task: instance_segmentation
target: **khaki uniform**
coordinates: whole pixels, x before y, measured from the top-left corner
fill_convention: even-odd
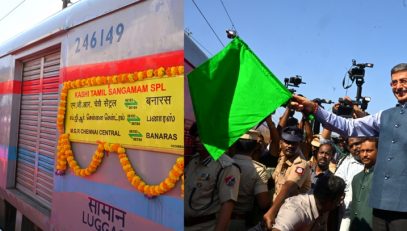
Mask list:
[[[239,168],[233,165],[233,161],[228,155],[223,155],[215,162],[210,156],[202,161],[199,159],[199,155],[195,155],[191,160],[185,169],[185,192],[184,215],[186,220],[199,219],[218,213],[221,207],[221,204],[229,200],[237,201],[240,178],[240,173]],[[199,222],[194,225],[185,227],[185,230],[191,231],[200,230],[215,230],[216,219],[212,219],[204,222]],[[219,176],[217,180],[218,173]]]
[[[294,196],[286,199],[284,203],[281,207],[275,220],[273,227],[280,230],[284,230],[317,231],[327,230],[327,221],[328,213],[320,214],[317,207],[314,195],[310,194],[302,194],[300,195]]]
[[[302,154],[301,154],[296,157],[293,162],[289,160],[284,156],[281,157],[277,166],[273,174],[273,178],[275,182],[275,192],[273,196],[273,202],[279,193],[282,187],[286,181],[291,181],[296,183],[298,187],[298,193],[305,193],[309,191],[311,187],[311,177],[310,179],[311,171],[309,165]]]
[[[266,166],[258,162],[253,160],[250,156],[237,154],[232,158],[235,162],[241,169],[241,178],[239,188],[239,193],[237,202],[236,202],[233,210],[233,214],[229,230],[237,231],[242,230],[247,230],[245,219],[248,213],[252,211],[255,199],[255,195],[268,191],[267,184],[268,179],[271,177],[266,170]],[[233,219],[234,215],[237,218]]]

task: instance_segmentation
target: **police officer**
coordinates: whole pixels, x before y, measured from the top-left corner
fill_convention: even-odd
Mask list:
[[[223,155],[216,161],[210,156],[200,141],[197,132],[197,128],[195,124],[190,128],[190,135],[195,138],[195,143],[198,154],[194,155],[188,164],[185,168],[185,187],[184,222],[185,230],[189,231],[204,230],[227,230],[234,205],[237,200],[240,178],[240,171],[238,167],[234,165],[234,161],[227,155]]]
[[[300,193],[305,193],[309,191],[311,187],[311,182],[310,177],[311,171],[308,163],[301,152],[300,145],[303,140],[303,133],[297,126],[289,126],[282,129],[280,144],[280,147],[282,154],[278,164],[273,174],[273,178],[275,181],[275,192],[273,198],[273,204],[272,206],[263,217],[268,228],[271,229],[274,220],[281,206],[286,198],[296,195]]]
[[[248,130],[233,146],[234,153],[233,158],[236,163],[241,169],[241,179],[239,189],[238,199],[233,210],[231,224],[228,230],[239,231],[246,231],[251,225],[248,219],[253,212],[255,199],[260,210],[264,213],[270,206],[270,198],[268,193],[267,182],[271,176],[268,172],[265,165],[253,160],[252,156],[255,151],[258,144],[258,140],[260,135],[260,132],[256,130]]]
[[[273,230],[330,230],[327,225],[327,220],[329,212],[330,212],[337,208],[344,198],[344,192],[345,184],[344,180],[331,174],[329,175],[324,175],[318,179],[316,186],[315,186],[313,194],[302,194],[291,197],[286,200],[278,213],[273,226]]]

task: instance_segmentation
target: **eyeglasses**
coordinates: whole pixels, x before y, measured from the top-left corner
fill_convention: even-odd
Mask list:
[[[396,80],[392,80],[390,83],[390,84],[392,87],[396,87],[399,82],[401,84],[399,85],[406,86],[407,86],[407,78],[403,78],[403,79]]]

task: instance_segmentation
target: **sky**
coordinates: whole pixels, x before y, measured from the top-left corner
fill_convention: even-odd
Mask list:
[[[62,0],[0,0],[0,29],[1,33],[0,40],[0,44],[12,38],[22,32],[30,28],[39,23],[46,18],[56,13],[62,9]],[[72,4],[78,2],[78,0],[71,0]]]
[[[370,96],[372,100],[369,104],[367,111],[373,113],[393,106],[396,102],[389,86],[391,68],[401,62],[407,62],[407,48],[405,24],[407,20],[407,0],[344,0],[340,1],[330,0],[321,1],[311,0],[307,1],[297,0],[222,0],[239,35],[279,79],[283,82],[285,78],[299,74],[306,84],[301,84],[297,92],[309,98],[324,98],[336,101],[345,95],[355,98],[357,88],[355,83],[347,91],[342,88],[342,81],[354,58],[359,63],[374,63],[374,68],[366,68],[365,82],[362,87],[362,96]],[[0,0],[0,44],[61,10],[62,0]],[[220,51],[223,47],[214,34],[191,0],[184,0],[184,28],[192,33],[193,38],[203,45],[202,49],[209,57]],[[194,0],[224,44],[231,42],[226,36],[225,30],[233,27],[222,5],[221,0]],[[79,0],[72,0],[73,4]]]
[[[299,0],[222,0],[233,22],[228,17],[220,0],[194,0],[222,42],[227,45],[230,41],[226,36],[225,30],[231,28],[233,23],[239,35],[283,84],[285,78],[300,74],[304,83],[296,91],[310,99],[323,98],[335,101],[346,95],[355,100],[357,87],[355,83],[346,91],[342,86],[342,81],[347,71],[351,66],[353,58],[359,63],[373,63],[374,67],[365,69],[364,83],[362,87],[362,96],[371,96],[371,101],[368,106],[367,111],[372,114],[391,107],[397,103],[390,87],[390,69],[398,63],[407,62],[407,32],[404,28],[407,21],[407,0],[344,0],[340,1],[330,0],[321,1],[311,0],[307,1]],[[214,34],[191,0],[185,0],[185,29],[191,34],[193,39],[202,45],[202,50],[210,57],[220,51],[223,47]],[[278,109],[277,115],[282,114],[282,109]],[[324,107],[330,110],[331,104]]]

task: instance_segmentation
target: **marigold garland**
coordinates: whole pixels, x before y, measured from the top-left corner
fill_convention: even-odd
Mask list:
[[[181,177],[182,181],[181,188],[181,196],[184,196],[184,157],[178,157],[175,163],[165,179],[157,185],[147,185],[136,173],[126,153],[126,150],[119,144],[111,144],[103,142],[97,142],[98,146],[92,157],[92,160],[86,168],[81,168],[77,162],[72,151],[69,139],[69,133],[64,133],[64,124],[66,108],[66,98],[70,89],[106,84],[129,83],[142,80],[146,78],[156,77],[160,78],[165,76],[169,77],[184,74],[184,66],[172,67],[153,69],[131,73],[125,73],[117,75],[107,76],[99,76],[64,82],[60,96],[60,100],[57,117],[57,127],[60,134],[57,149],[57,158],[56,175],[64,175],[68,165],[76,176],[89,176],[93,174],[101,164],[106,153],[114,152],[118,154],[120,162],[123,170],[126,175],[128,180],[135,189],[149,197],[157,196],[165,193],[172,189]]]

